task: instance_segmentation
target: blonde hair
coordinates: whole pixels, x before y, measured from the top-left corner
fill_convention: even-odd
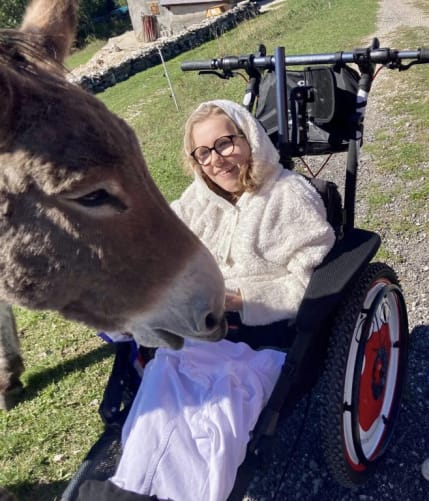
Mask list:
[[[232,193],[227,192],[213,182],[204,172],[200,164],[192,157],[191,153],[195,147],[193,140],[193,132],[195,125],[215,116],[223,116],[229,119],[235,129],[235,133],[243,136],[247,142],[247,138],[234,121],[226,112],[219,107],[213,104],[204,104],[191,114],[185,125],[184,144],[184,153],[185,157],[184,166],[184,171],[188,174],[192,174],[197,171],[210,189],[220,196],[234,202],[245,192],[254,192],[258,187],[258,183],[254,175],[253,168],[252,154],[251,154],[247,165],[240,169],[239,181],[241,186],[238,192]]]

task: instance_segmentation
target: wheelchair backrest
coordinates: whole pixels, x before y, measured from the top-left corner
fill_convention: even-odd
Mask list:
[[[334,229],[337,240],[341,239],[343,234],[343,214],[342,199],[337,186],[334,182],[317,178],[307,178],[320,195],[324,203],[327,213],[327,220]]]
[[[283,153],[290,157],[300,157],[304,155],[319,155],[347,151],[349,142],[356,134],[356,127],[360,126],[356,119],[356,101],[358,89],[359,75],[356,71],[346,65],[335,64],[330,66],[307,67],[302,71],[286,70],[286,98],[288,115],[287,119],[289,134],[289,140]],[[278,144],[278,136],[277,87],[277,78],[274,71],[269,71],[261,78],[258,101],[255,114],[276,146],[281,150]]]

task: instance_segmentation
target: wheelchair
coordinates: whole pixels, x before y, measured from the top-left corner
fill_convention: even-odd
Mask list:
[[[323,168],[307,177],[319,192],[325,204],[328,218],[336,233],[336,243],[321,265],[314,271],[292,329],[278,347],[289,353],[268,403],[262,412],[249,442],[245,461],[238,470],[235,486],[228,500],[233,501],[242,499],[250,482],[253,470],[275,436],[278,422],[294,409],[295,405],[319,383],[322,398],[320,402],[321,446],[327,466],[333,478],[342,486],[353,487],[366,481],[381,460],[390,443],[400,407],[407,372],[409,334],[406,304],[396,272],[384,262],[372,262],[382,241],[376,232],[355,227],[355,210],[357,177],[366,105],[377,65],[403,71],[416,64],[429,63],[429,49],[400,51],[381,47],[375,38],[369,48],[325,54],[286,55],[283,47],[276,48],[274,55],[267,55],[263,45],[253,54],[184,62],[181,69],[228,79],[245,72],[247,83],[242,104],[259,119],[279,151],[284,168],[293,168],[293,160],[313,155],[329,155],[347,152],[343,194],[335,182],[317,177]],[[85,479],[105,480],[113,474],[120,451],[120,431],[139,384],[142,367],[153,357],[153,350],[127,343],[116,343],[116,357],[100,409],[106,428],[65,490],[62,501],[76,500],[79,487]],[[301,70],[289,70],[290,66],[305,67]]]

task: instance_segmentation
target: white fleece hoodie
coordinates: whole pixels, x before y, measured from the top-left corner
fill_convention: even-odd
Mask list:
[[[265,325],[276,321],[295,317],[313,270],[323,259],[334,244],[335,238],[333,228],[326,222],[326,211],[320,195],[303,176],[283,168],[279,161],[278,152],[258,121],[241,105],[225,100],[216,100],[211,102],[223,109],[244,133],[251,148],[254,172],[263,182],[256,192],[243,194],[235,205],[211,191],[200,175],[196,174],[194,180],[178,200],[172,203],[173,210],[203,242],[213,254],[224,276],[227,290],[240,289],[243,300],[242,322],[248,325]]]
[[[155,494],[161,499],[196,501],[225,501],[233,488],[237,469],[244,459],[250,434],[262,409],[267,402],[284,361],[285,353],[269,349],[255,351],[243,343],[235,343],[225,340],[214,343],[186,340],[182,350],[158,349],[154,359],[146,366],[140,388],[123,429],[123,454],[116,473],[111,480],[118,486],[131,491],[150,495]],[[263,187],[253,194],[245,193],[234,206],[208,189],[204,181],[198,176],[173,207],[177,213],[202,240],[213,253],[225,277],[227,287],[231,289],[239,287],[244,299],[243,321],[249,324],[266,324],[295,315],[313,268],[319,264],[334,242],[334,232],[326,222],[324,206],[319,196],[303,177],[283,169],[278,162],[278,154],[260,126],[243,107],[224,101],[213,101],[231,116],[246,136],[252,149],[253,160],[264,179]]]

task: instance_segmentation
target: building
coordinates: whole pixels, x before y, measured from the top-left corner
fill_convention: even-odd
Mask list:
[[[160,36],[166,36],[177,33],[182,30],[194,24],[201,22],[205,18],[218,15],[236,5],[238,0],[127,0],[130,16],[134,31],[138,40],[149,41]]]

